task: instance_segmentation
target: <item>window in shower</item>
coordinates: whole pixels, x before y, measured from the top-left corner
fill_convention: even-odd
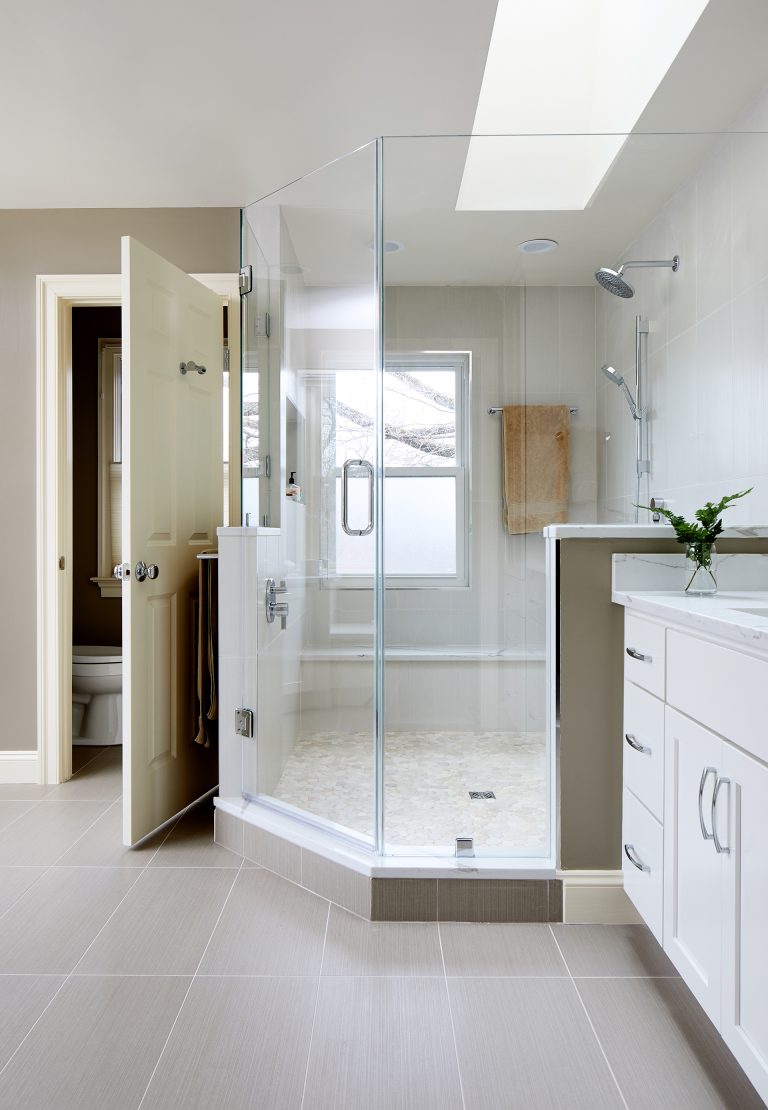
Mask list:
[[[468,585],[468,495],[469,355],[422,354],[388,359],[384,377],[384,495],[387,517],[385,536],[386,586],[404,588]],[[325,407],[326,440],[333,458],[332,468],[336,505],[342,497],[342,464],[349,459],[373,458],[373,417],[359,402],[364,383],[356,371],[337,373],[329,383]],[[340,513],[335,513],[336,527],[328,535],[329,552],[328,567],[333,569],[335,584],[351,588],[369,588],[372,544],[344,534]],[[368,482],[362,472],[358,479],[353,471],[348,484],[348,519],[364,522],[367,510]]]

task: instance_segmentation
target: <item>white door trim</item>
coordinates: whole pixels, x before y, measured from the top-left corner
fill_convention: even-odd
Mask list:
[[[72,535],[72,453],[69,432],[71,417],[71,324],[73,307],[116,306],[121,302],[121,275],[41,275],[37,276],[36,365],[36,396],[37,649],[37,751],[6,754],[15,758],[7,765],[8,774],[21,775],[23,764],[29,765],[26,779],[7,778],[0,759],[0,781],[37,781],[54,785],[71,777],[71,684],[72,616],[71,609]],[[219,295],[228,306],[230,365],[230,441],[229,456],[230,524],[239,525],[240,453],[239,435],[240,379],[240,304],[237,274],[195,274],[191,275]],[[64,569],[59,569],[59,558],[64,557]]]

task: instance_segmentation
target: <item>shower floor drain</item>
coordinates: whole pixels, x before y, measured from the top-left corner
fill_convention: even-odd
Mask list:
[[[495,799],[497,795],[492,791],[469,791],[469,797],[473,800],[482,800]]]

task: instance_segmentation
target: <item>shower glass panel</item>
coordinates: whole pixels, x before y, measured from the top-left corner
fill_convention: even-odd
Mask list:
[[[254,374],[254,389],[243,393],[254,405],[253,457],[258,457],[258,503],[250,520],[261,525],[255,567],[242,568],[259,590],[257,632],[255,741],[244,764],[244,794],[374,847],[376,843],[377,816],[376,743],[380,657],[378,651],[380,463],[379,302],[377,272],[377,143],[373,143],[247,207],[243,214],[243,267],[252,267],[252,289],[244,298],[244,379]]]
[[[468,138],[386,138],[383,143],[384,329],[385,379],[409,364],[384,391],[384,451],[385,645],[384,844],[390,855],[454,855],[457,838],[470,838],[475,856],[549,857],[551,851],[549,754],[546,725],[545,629],[545,552],[540,520],[527,516],[525,503],[514,505],[518,523],[505,519],[503,493],[502,415],[487,410],[504,406],[559,405],[560,393],[529,382],[526,345],[526,269],[515,249],[520,213],[457,208],[470,146]],[[420,469],[403,478],[387,462],[418,447]],[[489,139],[484,153],[495,159],[515,158],[514,140]]]

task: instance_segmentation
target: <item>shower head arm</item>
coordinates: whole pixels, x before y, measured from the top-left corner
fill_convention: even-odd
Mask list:
[[[671,268],[674,273],[679,267],[680,261],[679,256],[675,255],[671,260],[633,260],[623,263],[617,272],[621,276],[625,270],[631,268]]]

